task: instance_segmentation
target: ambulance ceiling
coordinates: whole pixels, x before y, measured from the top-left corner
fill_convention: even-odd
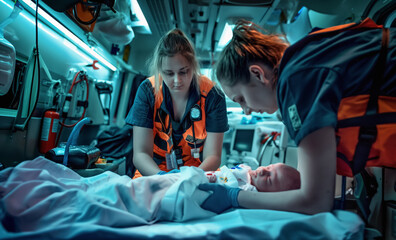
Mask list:
[[[157,41],[163,34],[176,27],[181,29],[188,34],[194,43],[198,54],[203,62],[210,61],[212,53],[216,47],[221,35],[226,22],[231,24],[240,18],[250,20],[262,26],[271,15],[272,12],[278,4],[280,0],[190,0],[165,0],[161,1],[155,0],[140,0],[138,2],[147,20],[153,34],[150,38],[147,36],[143,38],[148,48],[152,48],[149,43],[151,39]]]
[[[140,6],[152,31],[152,35],[140,34],[138,29],[134,29],[136,36],[131,45],[135,43],[143,51],[147,51],[151,52],[161,36],[170,30],[176,27],[180,28],[191,38],[195,45],[199,57],[203,66],[208,66],[215,60],[218,53],[216,50],[220,36],[226,23],[232,23],[241,18],[252,21],[257,24],[263,27],[271,33],[277,33],[288,34],[287,29],[290,31],[297,31],[300,26],[296,28],[292,25],[293,21],[297,18],[300,9],[304,6],[311,10],[307,18],[310,25],[306,29],[302,29],[300,35],[304,35],[313,27],[326,27],[355,21],[359,21],[361,16],[368,10],[367,15],[373,18],[378,10],[382,8],[389,13],[390,10],[395,10],[395,1],[353,0],[336,0],[328,1],[306,0],[192,0],[137,0]]]

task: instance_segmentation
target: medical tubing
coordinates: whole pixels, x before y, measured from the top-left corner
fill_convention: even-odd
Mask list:
[[[74,96],[70,93],[67,93],[65,97],[65,98],[62,110],[62,118],[67,118],[67,115],[69,111],[71,102],[73,97]]]
[[[62,114],[63,122],[64,124],[65,119],[66,117],[67,119],[67,115],[70,108],[70,104],[73,96],[72,93],[71,93],[77,78],[82,71],[80,71],[76,73],[73,79],[72,84],[68,92],[65,97],[65,99],[63,105]],[[61,125],[61,131],[64,125],[60,123]]]
[[[54,88],[57,84],[60,85],[61,85],[61,80],[55,80],[53,79],[49,70],[47,66],[41,56],[40,54],[39,56],[38,56],[41,63],[41,67],[44,71],[46,75],[47,79],[50,83],[50,86],[47,91],[47,94],[50,98],[52,102],[51,101],[51,105],[55,105],[53,103],[54,99],[53,92],[54,92]]]
[[[85,81],[86,83],[86,88],[87,92],[86,97],[86,102],[88,102],[89,96],[89,83],[87,78],[84,74],[83,77],[83,78],[79,80],[77,80],[77,77],[82,73],[84,72],[80,71],[75,75],[71,86],[68,93],[71,94],[73,89],[76,84],[82,81]],[[80,121],[84,118],[86,112],[86,108],[85,106],[82,115],[78,121],[73,124],[69,125],[65,124],[65,119],[67,118],[64,118],[62,122],[59,122],[61,126],[61,130],[64,127],[73,127]]]
[[[81,120],[82,121],[77,122],[76,126],[74,127],[70,135],[69,136],[68,141],[67,141],[64,153],[63,165],[66,166],[67,166],[68,160],[69,149],[71,145],[75,145],[76,144],[78,135],[81,129],[85,124],[90,123],[91,123],[91,119],[88,117],[85,118]]]
[[[274,136],[272,135],[270,135],[270,137],[268,139],[261,148],[261,150],[258,156],[257,160],[258,160],[260,165],[261,165],[261,161],[262,163],[261,158],[262,158],[267,147],[269,143],[273,140]]]
[[[34,52],[34,59],[33,68],[32,83],[34,83],[34,77],[36,69],[36,64],[38,61],[37,57],[38,53],[37,49],[35,49]],[[29,96],[31,97],[33,93],[33,85],[32,87],[31,85],[30,90]],[[31,104],[30,100],[28,106],[28,110],[29,116],[31,112],[30,110]]]
[[[77,141],[78,135],[80,131],[83,126],[84,125],[88,123],[91,123],[92,122],[90,118],[88,117],[85,118],[81,121],[79,121],[84,123],[81,123],[80,127],[76,129],[78,130],[75,131],[79,131],[75,133],[72,138],[71,143],[73,145],[77,144]]]
[[[27,117],[22,125],[16,124],[17,117],[15,120],[14,128],[22,130],[25,130],[26,125],[27,125],[31,118],[35,109],[36,109],[38,102],[39,98],[41,81],[40,72],[40,67],[39,50],[38,45],[39,47],[38,40],[38,5],[39,0],[37,0],[36,4],[35,25],[36,25],[35,32],[36,33],[35,40],[36,38],[35,48],[33,49],[34,61],[32,77],[32,85],[30,89],[30,97],[28,105],[28,113],[29,113]],[[33,90],[35,71],[36,73],[36,61],[37,63],[37,83],[36,98],[32,109],[30,109],[31,103],[31,98]],[[21,100],[24,93],[24,88],[21,95]],[[20,5],[19,3],[18,6]]]
[[[272,142],[277,149],[280,150],[280,148],[278,144],[277,144],[275,140],[277,136],[276,134],[272,139]]]
[[[58,122],[61,126],[56,140],[56,144],[55,145],[57,146],[59,142],[61,134],[63,130],[63,127],[72,127],[76,125],[78,121],[73,125],[67,125],[66,126],[65,121],[67,117],[67,114],[69,110],[69,106],[71,101],[72,95],[71,93],[77,78],[82,72],[83,71],[80,71],[76,73],[73,79],[72,84],[66,96],[63,104],[64,104],[62,111],[62,118],[63,118],[62,122]],[[83,113],[82,117],[85,115]],[[81,118],[80,118],[81,121],[83,119]],[[66,102],[69,101],[69,103]],[[71,94],[71,98],[70,96]],[[65,106],[66,105],[68,106]]]
[[[36,26],[35,30],[36,36],[35,35],[36,42],[36,46],[34,52],[34,63],[32,80],[32,84],[34,84],[34,77],[36,70],[36,61],[37,63],[37,74],[38,82],[37,84],[36,99],[32,110],[30,110],[31,103],[29,101],[28,110],[29,114],[23,126],[24,129],[26,125],[30,120],[32,116],[33,112],[36,108],[39,99],[40,87],[41,83],[40,70],[40,63],[38,43],[38,0],[37,0],[36,7],[36,11],[35,22]],[[32,86],[30,90],[30,96],[32,96],[33,86]]]

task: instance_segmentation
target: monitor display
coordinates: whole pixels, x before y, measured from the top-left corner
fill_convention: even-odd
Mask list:
[[[244,152],[250,152],[252,151],[255,129],[237,129],[236,131],[232,150],[239,152],[239,153]]]

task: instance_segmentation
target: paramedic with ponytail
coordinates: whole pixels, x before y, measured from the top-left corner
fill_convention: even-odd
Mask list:
[[[201,168],[206,171],[213,171],[219,168],[221,161],[221,155],[224,132],[228,130],[228,126],[225,97],[214,85],[210,79],[200,74],[199,64],[196,58],[195,51],[191,42],[181,30],[175,28],[162,37],[156,47],[151,62],[151,71],[153,76],[147,79],[140,85],[133,105],[126,119],[127,124],[133,125],[133,162],[137,169],[135,177],[166,173],[171,171],[176,173],[181,166],[193,166]]]
[[[235,188],[228,188],[215,183],[201,184],[198,188],[211,194],[201,205],[205,209],[218,213],[233,207],[280,210],[310,214],[331,211],[333,207],[336,173],[350,177],[365,171],[365,167],[376,166],[396,167],[396,150],[393,146],[396,142],[396,29],[386,29],[377,25],[369,18],[361,22],[338,26],[313,32],[289,47],[279,36],[262,34],[259,27],[249,22],[240,21],[233,30],[233,38],[220,55],[216,69],[216,75],[226,95],[235,102],[239,103],[246,113],[257,112],[275,113],[278,109],[290,136],[297,145],[298,168],[301,179],[301,188],[293,190],[273,193],[241,191]],[[277,175],[271,173],[269,181]]]

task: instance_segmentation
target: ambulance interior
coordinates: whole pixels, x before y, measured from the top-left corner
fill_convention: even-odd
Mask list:
[[[241,18],[252,21],[272,33],[283,34],[289,43],[293,44],[311,31],[313,27],[323,28],[358,21],[367,17],[387,27],[396,27],[396,1],[354,0],[319,1],[309,0],[163,0],[71,0],[59,2],[48,0],[0,0],[0,169],[4,171],[21,163],[42,156],[62,164],[68,161],[71,169],[83,177],[95,177],[107,171],[132,177],[135,169],[131,161],[133,151],[131,135],[132,129],[125,125],[125,118],[133,103],[137,88],[149,74],[146,63],[160,37],[171,29],[177,27],[186,32],[195,45],[203,74],[217,82],[213,67],[220,52],[230,38],[230,32],[235,21]],[[120,238],[201,239],[207,237],[232,239],[242,235],[244,239],[270,238],[291,238],[302,239],[312,237],[319,231],[323,239],[364,237],[368,239],[396,239],[396,170],[388,168],[371,168],[377,185],[368,191],[360,179],[337,177],[335,200],[343,200],[345,210],[359,214],[364,223],[364,228],[355,229],[354,217],[336,215],[332,221],[327,214],[316,216],[298,216],[294,213],[279,213],[275,211],[238,209],[233,212],[186,222],[162,222],[136,226],[119,230],[108,226],[82,227],[67,234],[65,229],[50,225],[51,229],[18,230],[10,228],[12,218],[5,216],[5,205],[1,204],[2,223],[0,229],[0,238],[9,239],[39,239],[47,234],[65,233],[66,238],[94,237],[99,239]],[[277,114],[256,113],[245,115],[239,105],[226,98],[229,129],[224,136],[221,165],[231,168],[239,164],[245,164],[255,169],[260,166],[281,162],[297,168],[297,146],[289,137],[286,129]],[[287,235],[287,223],[294,224],[295,235]],[[285,221],[276,229],[271,227],[276,218]],[[84,10],[82,2],[90,4],[90,11]],[[228,218],[239,219],[231,224]],[[192,228],[199,229],[195,231],[185,231]]]

